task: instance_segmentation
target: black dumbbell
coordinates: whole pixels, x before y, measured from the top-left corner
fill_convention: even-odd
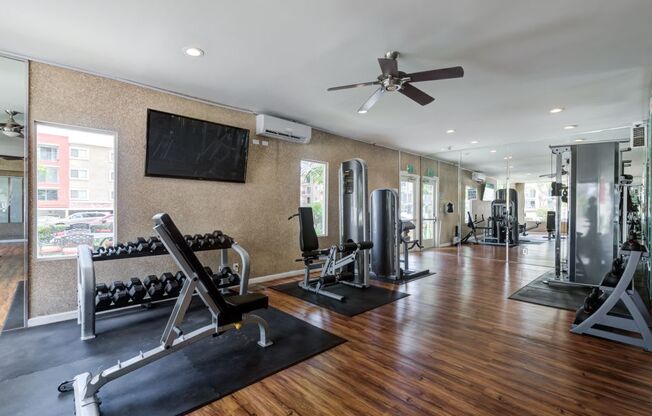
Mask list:
[[[151,300],[158,300],[163,296],[164,292],[163,287],[160,281],[156,275],[150,275],[145,278],[143,282],[146,289],[147,293],[150,297]]]
[[[110,307],[112,300],[111,294],[107,292],[101,292],[96,294],[95,299],[95,308],[97,312],[102,311],[107,309]]]
[[[122,307],[127,305],[129,300],[129,296],[125,284],[121,281],[114,281],[110,287],[111,298],[115,307]]]
[[[164,290],[168,296],[173,297],[178,295],[180,289],[180,285],[175,277],[172,273],[166,272],[161,275],[159,279],[160,280]]]
[[[101,293],[109,293],[109,287],[105,284],[107,283],[97,283],[96,286],[95,292],[96,294]]]
[[[116,246],[115,255],[118,256],[123,256],[129,254],[129,246],[122,243],[121,243]]]
[[[127,289],[129,296],[133,302],[137,303],[141,301],[145,297],[146,291],[140,279],[136,277],[131,277],[127,284]]]
[[[179,283],[179,290],[182,288],[184,283],[185,283],[186,278],[185,274],[181,271],[178,271],[175,275],[175,280],[176,278],[178,285]]]
[[[159,242],[153,242],[149,244],[150,250],[150,251],[154,253],[161,253],[165,251],[165,247],[164,247],[163,243]]]

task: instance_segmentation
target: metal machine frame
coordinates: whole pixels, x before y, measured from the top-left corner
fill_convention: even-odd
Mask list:
[[[77,267],[78,314],[77,321],[81,329],[81,340],[88,340],[96,337],[96,318],[95,297],[96,279],[92,248],[86,244],[78,246]],[[250,257],[247,251],[241,246],[237,242],[233,242],[230,247],[238,254],[241,260],[242,267],[239,294],[244,296],[248,291],[248,285],[250,272],[251,268],[250,263]],[[228,248],[224,248],[220,250],[220,262],[218,270],[228,266]],[[152,303],[162,302],[160,301],[154,301]],[[115,258],[116,261],[121,258]]]
[[[259,338],[258,345],[265,348],[273,344],[268,338],[269,327],[265,319],[253,314],[243,314],[243,319],[239,321],[220,326],[219,321],[220,310],[213,300],[208,289],[197,276],[189,262],[176,245],[168,230],[159,223],[154,228],[164,245],[179,267],[186,275],[194,277],[186,279],[162,335],[160,346],[146,352],[141,352],[137,355],[102,371],[95,375],[87,372],[75,376],[73,380],[65,381],[59,385],[58,390],[62,392],[74,391],[75,401],[75,415],[80,416],[100,416],[99,406],[101,402],[97,394],[102,386],[181,349],[212,335],[218,335],[230,329],[238,329],[247,324],[257,324],[259,328]],[[212,323],[185,334],[181,329],[181,324],[188,309],[195,291],[207,307],[212,315]]]
[[[343,251],[342,247],[333,245],[328,251],[327,255],[321,256],[317,259],[317,263],[305,264],[304,277],[302,281],[298,284],[302,289],[340,301],[344,301],[345,297],[323,289],[328,285],[324,283],[330,276],[333,280],[333,283],[351,284],[351,282],[337,279],[337,271],[354,262],[359,254],[360,249],[356,248],[353,252],[339,259],[337,257],[338,253]],[[310,271],[321,269],[320,277],[317,279],[310,279]]]

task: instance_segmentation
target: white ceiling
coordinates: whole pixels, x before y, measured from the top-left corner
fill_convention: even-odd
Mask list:
[[[425,154],[437,153],[442,147],[469,148],[471,139],[481,141],[477,146],[566,138],[561,126],[575,123],[585,131],[621,126],[646,118],[652,73],[652,0],[483,0],[442,1],[331,0],[318,2],[301,0],[198,1],[147,0],[83,1],[11,2],[11,16],[0,28],[0,50],[145,84],[257,112],[283,116],[350,137]],[[463,79],[419,83],[419,87],[435,97],[437,101],[423,108],[399,94],[386,95],[366,116],[355,111],[374,90],[369,88],[326,93],[327,87],[376,79],[380,71],[375,59],[389,49],[402,52],[398,67],[406,73],[461,64],[467,73]],[[207,54],[195,60],[181,53],[185,46],[200,46]],[[547,112],[553,106],[567,107],[567,111],[553,116]],[[454,136],[444,134],[449,127],[458,130]]]

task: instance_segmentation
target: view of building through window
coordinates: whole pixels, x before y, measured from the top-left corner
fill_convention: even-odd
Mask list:
[[[548,211],[556,211],[556,198],[551,195],[551,182],[533,182],[524,184],[524,203],[525,221],[539,221],[545,223]],[[562,212],[561,217],[562,221],[565,221],[567,217],[567,208],[565,203],[562,203]]]
[[[113,159],[115,136],[109,133],[92,132],[87,130],[37,123],[36,129],[37,137],[37,211],[38,254],[39,258],[75,255],[79,244],[87,244],[95,247],[112,245],[114,238],[114,194],[115,184],[112,178],[115,170]]]
[[[312,207],[315,229],[318,236],[323,236],[327,235],[327,164],[324,162],[302,160],[300,173],[301,177],[300,182],[300,206],[305,207]]]

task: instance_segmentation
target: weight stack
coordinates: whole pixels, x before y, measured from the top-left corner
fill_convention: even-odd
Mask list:
[[[371,272],[377,277],[397,280],[401,277],[399,257],[400,259],[400,229],[398,195],[397,191],[393,189],[376,189],[371,194],[371,237],[373,244],[371,251]]]

